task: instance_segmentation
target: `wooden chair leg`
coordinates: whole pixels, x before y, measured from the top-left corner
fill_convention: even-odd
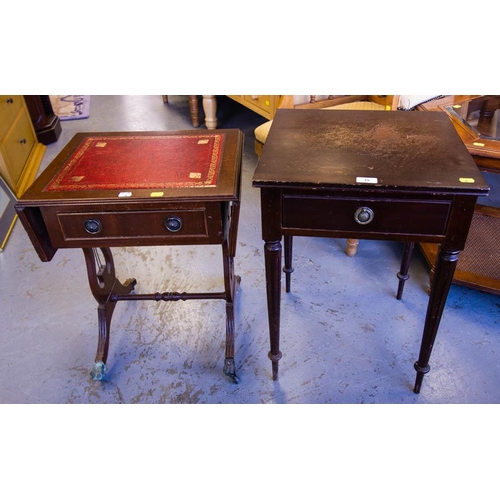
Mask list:
[[[263,143],[262,143],[256,139],[254,144],[254,148],[255,152],[259,158],[262,153]]]
[[[346,254],[350,257],[352,257],[356,255],[359,242],[359,240],[355,239],[347,239],[346,242],[347,246],[346,247]]]
[[[208,130],[215,130],[217,127],[217,103],[215,95],[202,95],[202,104],[205,115],[205,124]]]
[[[189,95],[189,102],[190,114],[192,122],[193,127],[198,128],[200,123],[199,118],[199,107],[198,96],[194,95]],[[162,95],[163,103],[168,104],[168,95]]]
[[[189,103],[190,111],[192,122],[193,127],[197,128],[200,124],[199,117],[199,107],[198,96],[196,95],[190,95],[189,98]]]

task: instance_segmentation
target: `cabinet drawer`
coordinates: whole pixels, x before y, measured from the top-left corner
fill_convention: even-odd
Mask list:
[[[172,209],[144,210],[102,211],[98,210],[85,212],[61,211],[53,207],[49,207],[42,210],[43,215],[53,246],[58,247],[99,246],[121,246],[167,244],[190,244],[191,240],[202,243],[214,242],[212,240],[222,238],[222,225],[220,211],[217,217],[207,214],[205,207]]]
[[[249,95],[245,95],[244,98],[245,101],[260,109],[266,113],[270,113],[271,109],[272,99],[275,96],[265,95],[257,95],[253,96]]]
[[[396,234],[432,235],[436,236],[445,234],[452,201],[444,200],[438,200],[434,201],[413,199],[409,200],[393,199],[368,199],[323,197],[293,196],[283,195],[283,228],[288,228],[346,232],[359,232],[379,234],[391,233]]]
[[[31,125],[31,120],[25,108],[22,108],[7,135],[2,142],[2,153],[10,179],[16,186],[23,172],[23,169],[36,142],[36,138]]]
[[[1,95],[0,98],[0,140],[4,137],[15,118],[18,112],[22,106],[22,96],[17,95],[13,96]]]

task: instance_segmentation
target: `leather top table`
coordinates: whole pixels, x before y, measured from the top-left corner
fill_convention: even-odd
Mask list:
[[[289,110],[284,109],[277,112],[253,177],[253,186],[261,189],[262,234],[264,245],[270,341],[273,380],[278,378],[278,363],[282,356],[280,349],[280,316],[282,237],[285,245],[286,290],[290,291],[290,274],[292,270],[292,235],[344,238],[395,240],[405,242],[405,253],[399,277],[401,285],[406,277],[412,245],[416,242],[427,241],[441,244],[431,289],[419,356],[414,366],[417,372],[414,393],[420,392],[423,377],[429,370],[429,360],[459,255],[464,247],[478,195],[487,195],[489,188],[447,116],[443,113],[357,111]]]
[[[58,249],[83,248],[91,291],[98,304],[99,335],[97,353],[91,376],[98,381],[104,377],[108,352],[110,323],[116,302],[124,300],[141,300],[170,301],[194,299],[221,299],[226,301],[226,344],[224,373],[237,382],[234,360],[234,297],[239,278],[233,274],[239,216],[243,135],[238,129],[213,131],[84,133],[77,133],[16,204],[16,210],[41,260],[50,261]],[[136,283],[134,278],[121,283],[116,276],[110,247],[165,245],[210,245],[221,244],[224,273],[224,291],[209,293],[189,293],[169,292],[145,294],[132,293]]]

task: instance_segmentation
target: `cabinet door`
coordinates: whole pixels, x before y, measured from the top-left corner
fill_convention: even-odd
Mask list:
[[[0,98],[0,142],[7,132],[16,116],[19,110],[22,106],[22,96],[13,96],[1,95]]]
[[[31,152],[36,142],[36,138],[31,123],[31,119],[27,112],[25,107],[23,107],[16,118],[7,134],[4,138],[1,145],[1,151],[5,164],[5,168],[9,183],[14,192],[16,192],[22,174]]]

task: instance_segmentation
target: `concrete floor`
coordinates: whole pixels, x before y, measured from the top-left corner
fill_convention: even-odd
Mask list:
[[[417,360],[427,301],[428,268],[419,251],[415,253],[402,301],[394,299],[402,245],[394,242],[361,241],[356,258],[345,256],[345,240],[294,238],[294,270],[291,294],[282,294],[282,311],[280,379],[272,381],[269,352],[263,252],[260,230],[259,191],[250,186],[257,159],[253,149],[253,129],[266,120],[223,96],[219,97],[219,128],[240,128],[245,134],[242,200],[236,270],[242,280],[236,303],[236,363],[240,382],[237,386],[223,375],[225,312],[223,301],[153,302],[121,302],[116,306],[112,325],[107,380],[98,383],[89,377],[97,343],[96,303],[90,293],[81,250],[60,250],[49,264],[40,262],[21,224],[17,222],[4,251],[0,255],[0,310],[3,327],[0,333],[0,364],[4,370],[0,382],[0,403],[440,403],[500,403],[500,297],[459,286],[452,286],[430,363],[431,369],[418,396],[412,392],[415,374],[413,363]],[[222,263],[219,247],[154,247],[114,249],[118,278],[136,277],[139,292],[222,290]],[[77,131],[179,130],[191,128],[187,96],[170,96],[168,105],[163,104],[161,96],[92,96],[90,119],[64,122],[59,140],[46,148],[42,171]]]

